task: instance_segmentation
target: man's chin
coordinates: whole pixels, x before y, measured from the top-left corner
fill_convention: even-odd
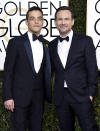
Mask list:
[[[69,33],[66,31],[60,31],[60,34],[64,35]]]
[[[67,34],[71,31],[69,30],[59,30],[60,34],[66,35]]]
[[[38,34],[41,32],[39,30],[35,30],[31,32],[34,32],[32,33]]]

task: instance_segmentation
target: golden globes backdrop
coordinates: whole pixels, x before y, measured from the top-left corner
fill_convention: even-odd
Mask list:
[[[27,0],[10,0],[12,1],[6,0],[0,0],[0,70],[4,70],[3,69],[6,53],[6,49],[9,39],[20,35],[25,33],[27,31],[27,27],[25,24],[25,15],[28,9],[33,6],[38,6],[42,9],[44,16],[44,24],[41,32],[46,39],[51,40],[58,35],[58,32],[54,24],[54,16],[56,9],[57,8],[64,5],[68,5],[68,0],[35,0],[31,1]],[[87,35],[92,36],[96,50],[96,52],[98,68],[100,71],[100,0],[87,0],[87,30]]]
[[[6,53],[6,49],[9,39],[13,38],[14,37],[18,36],[25,33],[27,30],[27,26],[25,24],[25,16],[28,9],[33,6],[38,6],[42,9],[44,16],[44,24],[41,32],[46,39],[50,40],[57,36],[58,34],[58,32],[56,28],[55,29],[54,20],[54,16],[56,9],[57,8],[64,5],[68,5],[68,0],[31,0],[10,0],[12,1],[6,0],[0,0],[0,70],[4,70],[3,69]]]
[[[94,44],[96,49],[96,54],[98,67],[99,71],[100,69],[100,0],[87,0],[87,35],[91,36],[93,39]]]

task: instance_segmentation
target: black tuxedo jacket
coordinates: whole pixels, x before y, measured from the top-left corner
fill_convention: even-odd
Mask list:
[[[4,72],[3,89],[3,96],[4,100],[14,99],[15,103],[16,104],[22,106],[27,106],[29,103],[31,99],[32,95],[32,89],[37,89],[37,87],[35,87],[33,80],[38,78],[37,77],[35,72],[33,60],[31,46],[28,37],[27,33],[24,34],[24,35],[14,38],[9,41],[7,49],[5,62],[4,67]],[[51,98],[51,97],[50,78],[51,80],[51,70],[49,54],[46,44],[48,44],[48,41],[43,38],[42,40],[44,52],[44,59],[45,57],[44,64],[44,75],[43,73],[44,81],[45,81],[44,88],[46,92],[46,96],[49,102]],[[38,83],[41,82],[41,77],[38,82]],[[40,89],[41,89],[43,85],[39,85],[41,86]]]
[[[52,73],[54,72],[55,74],[55,80],[54,85],[55,83],[54,94],[54,103],[57,105],[61,104],[62,100],[63,100],[64,86],[64,80],[66,80],[68,88],[67,88],[73,98],[74,102],[86,102],[89,100],[89,96],[93,96],[94,97],[96,91],[97,85],[98,70],[97,68],[96,59],[95,50],[92,39],[88,36],[83,35],[79,35],[75,33],[73,35],[71,46],[69,52],[65,69],[64,69],[58,54],[57,52],[58,38],[55,39],[49,44],[51,61]]]

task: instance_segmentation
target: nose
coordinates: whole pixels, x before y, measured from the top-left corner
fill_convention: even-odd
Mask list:
[[[38,23],[40,21],[37,19],[35,19],[35,23]]]
[[[65,20],[63,18],[62,23],[63,24],[65,24]]]

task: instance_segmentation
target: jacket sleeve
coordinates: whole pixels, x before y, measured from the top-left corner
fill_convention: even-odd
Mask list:
[[[93,96],[94,98],[96,91],[96,90],[98,86],[98,71],[96,58],[96,54],[95,49],[92,38],[91,37],[87,37],[86,41],[84,42],[86,42],[85,53],[85,57],[86,65],[88,76],[88,84],[89,92],[89,96]]]
[[[16,57],[16,46],[14,42],[14,39],[11,39],[8,44],[6,52],[6,56],[4,66],[3,81],[3,100],[5,101],[11,99],[13,99],[12,88],[13,88],[12,85],[12,81],[14,73],[14,69]]]

